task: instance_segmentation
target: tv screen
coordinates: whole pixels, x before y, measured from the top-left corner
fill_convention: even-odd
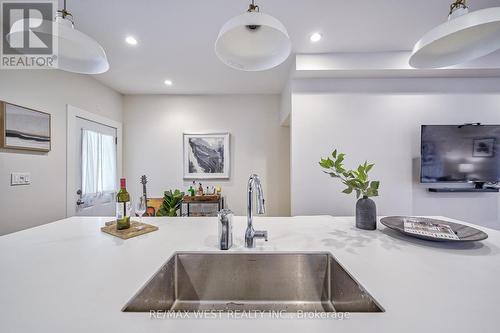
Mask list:
[[[500,125],[423,125],[421,135],[421,183],[447,182],[495,182],[500,181]]]

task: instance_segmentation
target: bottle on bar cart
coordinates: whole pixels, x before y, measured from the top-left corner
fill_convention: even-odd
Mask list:
[[[120,181],[120,190],[117,194],[116,199],[116,210],[117,230],[122,230],[130,228],[130,213],[131,209],[130,202],[130,196],[126,189],[126,181],[123,177]]]

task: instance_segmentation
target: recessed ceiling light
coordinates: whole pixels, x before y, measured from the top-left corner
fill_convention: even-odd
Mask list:
[[[173,81],[172,81],[168,79],[164,81],[164,84],[168,86],[172,86],[173,85]]]
[[[319,42],[322,38],[322,34],[318,32],[314,33],[310,36],[310,41],[314,43]]]
[[[125,40],[129,45],[134,45],[134,46],[138,44],[137,40],[132,36],[127,36]]]

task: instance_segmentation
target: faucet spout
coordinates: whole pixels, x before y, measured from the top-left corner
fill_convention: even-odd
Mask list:
[[[257,200],[256,206],[257,214],[265,214],[265,201],[261,183],[260,179],[258,175],[252,174],[249,179],[247,189],[247,228],[245,234],[245,246],[248,248],[255,248],[255,238],[264,238],[267,242],[267,231],[255,231],[253,227],[253,207],[254,189],[255,191],[256,202]]]

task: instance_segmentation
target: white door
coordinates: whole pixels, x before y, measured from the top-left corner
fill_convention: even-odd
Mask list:
[[[74,181],[75,187],[74,192],[76,199],[74,203],[75,215],[80,216],[115,216],[115,199],[118,175],[117,170],[117,128],[111,127],[95,121],[90,120],[77,116],[73,133],[76,137],[74,141],[75,156],[74,171],[75,178]]]

